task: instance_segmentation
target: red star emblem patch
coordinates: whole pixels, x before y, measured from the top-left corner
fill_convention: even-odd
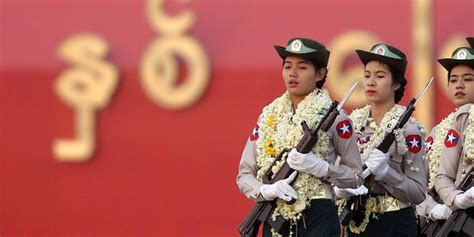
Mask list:
[[[339,122],[336,127],[337,131],[339,137],[342,138],[346,139],[351,137],[352,135],[352,125],[350,121],[351,120],[346,120]]]
[[[259,138],[258,131],[259,128],[258,123],[255,128],[253,130],[250,136],[249,137],[250,140],[253,141],[257,140]]]
[[[432,136],[429,136],[426,140],[425,145],[426,143],[426,148],[425,152],[427,153],[427,152],[431,151],[434,140]]]
[[[459,133],[456,130],[450,129],[447,134],[445,138],[444,143],[447,148],[450,148],[456,146],[458,144],[460,137]]]
[[[408,151],[413,153],[417,153],[421,150],[422,146],[422,139],[420,135],[408,135],[406,138],[406,144],[408,148]]]

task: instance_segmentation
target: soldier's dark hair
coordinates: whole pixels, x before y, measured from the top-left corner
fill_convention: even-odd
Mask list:
[[[395,91],[394,95],[395,103],[397,103],[403,98],[406,85],[407,85],[407,81],[404,75],[393,67],[389,65],[387,65],[392,75],[392,84],[398,84],[401,86]]]
[[[458,65],[457,65],[452,68],[451,69],[451,70],[448,71],[448,78],[447,76],[448,83],[449,85],[449,79],[451,75],[452,69],[455,67],[460,65],[464,65],[471,68],[473,70],[474,70],[474,66],[464,64],[460,64]]]
[[[315,67],[315,71],[319,71],[319,70],[324,68],[326,72],[322,80],[321,80],[316,83],[316,87],[319,89],[321,89],[323,86],[327,78],[328,71],[329,70],[320,63],[314,60],[308,59],[307,60]]]

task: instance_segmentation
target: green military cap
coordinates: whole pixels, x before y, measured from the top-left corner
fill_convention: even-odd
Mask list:
[[[274,47],[279,55],[283,60],[289,56],[298,56],[303,58],[312,60],[318,63],[318,66],[327,67],[330,51],[326,49],[324,45],[318,42],[311,39],[305,38],[293,38],[288,41],[287,47],[284,47],[275,45]]]
[[[407,64],[407,59],[405,54],[400,50],[392,46],[385,44],[377,44],[372,47],[370,51],[356,50],[356,52],[364,65],[373,60],[382,62],[393,67],[403,75],[404,75],[406,70]]]
[[[451,71],[455,66],[462,65],[468,65],[472,67],[474,67],[474,49],[469,47],[461,47],[454,50],[454,51],[451,57],[452,58],[444,58],[436,60],[448,71]]]

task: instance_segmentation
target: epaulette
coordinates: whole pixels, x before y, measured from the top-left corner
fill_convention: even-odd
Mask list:
[[[471,104],[465,104],[458,108],[455,114],[455,119],[456,121],[459,117],[460,116],[464,114],[469,114],[471,106],[473,105]]]

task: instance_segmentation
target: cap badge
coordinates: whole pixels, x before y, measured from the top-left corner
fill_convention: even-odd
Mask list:
[[[381,47],[379,47],[374,50],[376,54],[383,55],[384,57],[385,53],[385,48],[384,48],[380,46]]]
[[[462,50],[459,50],[456,54],[455,58],[458,59],[462,60],[467,58],[467,53],[465,49],[460,49]]]
[[[294,40],[291,44],[291,50],[295,52],[299,52],[300,51],[302,46],[302,42],[299,40]]]

